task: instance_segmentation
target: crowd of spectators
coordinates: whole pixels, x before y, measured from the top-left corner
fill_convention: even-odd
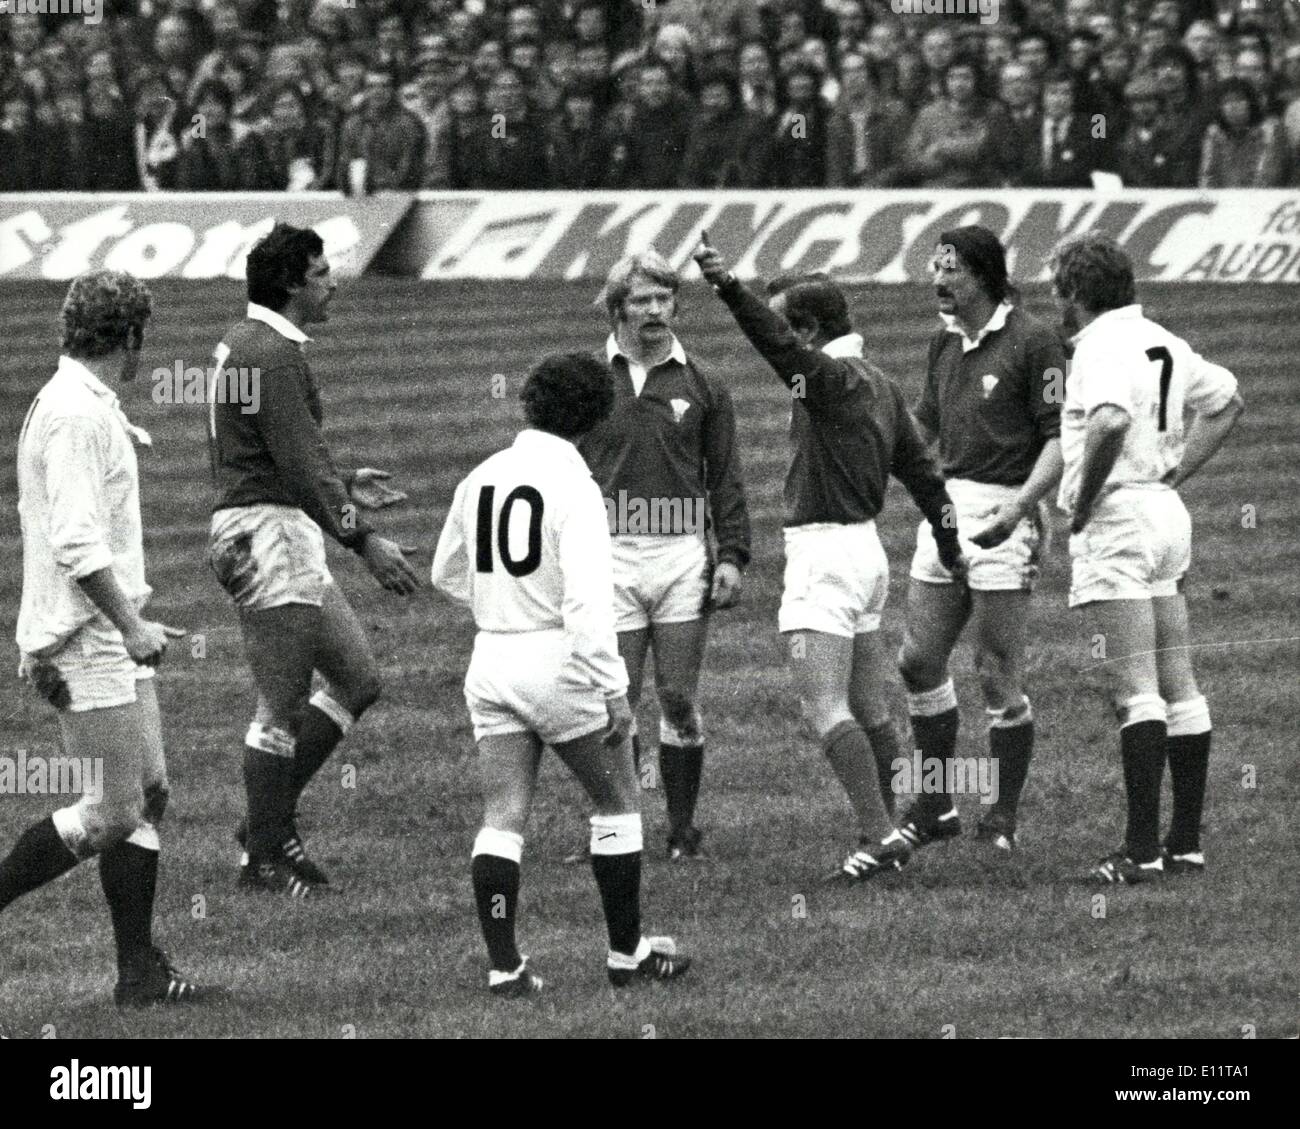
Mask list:
[[[995,22],[971,16],[909,14],[894,0],[104,0],[102,19],[14,11],[22,0],[0,2],[0,191],[103,190],[304,190],[752,187],[1088,187],[1109,182],[1144,187],[1269,187],[1300,185],[1300,5],[1281,0],[1000,0]]]

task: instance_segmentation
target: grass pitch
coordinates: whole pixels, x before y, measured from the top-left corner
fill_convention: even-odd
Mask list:
[[[1028,682],[1038,720],[1038,749],[1022,808],[1022,853],[1003,861],[966,839],[923,851],[898,878],[841,892],[817,884],[851,842],[849,811],[816,747],[801,737],[775,624],[781,570],[780,485],[786,458],[787,395],[701,284],[686,288],[681,334],[689,349],[725,378],[735,393],[756,545],[742,607],[715,617],[701,695],[709,742],[700,815],[714,861],[686,868],[662,862],[663,798],[646,792],[646,923],[698,957],[683,984],[614,995],[605,981],[603,928],[590,871],[560,861],[587,833],[578,788],[548,759],[525,850],[521,938],[550,991],[523,1007],[488,998],[467,861],[479,814],[461,681],[472,638],[467,616],[424,591],[408,602],[383,594],[349,553],[332,549],[331,568],[372,634],[386,691],[306,794],[303,829],[347,894],[305,905],[238,894],[232,829],[241,811],[240,745],[254,699],[232,609],[202,562],[210,494],[202,407],[154,405],[148,375],[155,367],[200,366],[243,302],[240,284],[155,284],[156,317],[129,411],[156,439],[141,471],[154,616],[190,631],[189,645],[174,645],[159,681],[173,785],[157,911],[160,937],[185,968],[233,987],[236,999],[215,1009],[119,1016],[107,1002],[112,974],[110,927],[92,866],[22,900],[0,917],[0,1016],[13,1034],[103,1037],[698,1036],[1295,1036],[1297,992],[1295,812],[1300,549],[1295,437],[1300,421],[1292,364],[1300,349],[1294,294],[1286,287],[1145,287],[1147,310],[1239,375],[1249,410],[1226,448],[1184,493],[1197,530],[1190,596],[1200,677],[1215,719],[1203,879],[1107,893],[1103,910],[1074,878],[1122,836],[1122,793],[1116,740],[1088,639],[1065,605],[1065,536],[1057,536],[1034,604]],[[528,365],[545,351],[597,347],[606,331],[589,285],[447,285],[367,279],[345,284],[309,352],[326,401],[328,436],[339,464],[388,468],[412,502],[379,518],[380,527],[418,545],[423,574],[455,482],[477,461],[509,442],[519,423],[515,395]],[[28,401],[54,367],[61,286],[5,286],[0,398],[0,622],[11,654],[20,578],[13,451]],[[852,294],[853,313],[873,355],[913,393],[918,388],[935,315],[924,289],[879,286]],[[0,755],[57,753],[53,713],[11,682],[0,702]],[[896,645],[917,512],[896,484],[879,525],[894,570],[885,633]],[[984,753],[983,715],[965,644],[954,663],[964,718],[958,754]],[[59,802],[43,797],[0,796],[0,849]],[[962,804],[969,827],[980,814],[973,797]]]

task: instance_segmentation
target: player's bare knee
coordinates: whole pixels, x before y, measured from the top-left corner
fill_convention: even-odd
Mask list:
[[[666,740],[670,744],[689,746],[700,744],[703,740],[702,719],[693,697],[679,690],[665,688],[659,695],[662,714],[661,725],[661,743]]]
[[[93,852],[97,853],[126,840],[136,829],[144,819],[145,803],[143,792],[138,789],[134,794],[110,799],[106,797],[97,804],[87,804],[82,809],[82,821],[88,842]]]
[[[909,691],[918,692],[934,688],[945,680],[946,663],[925,654],[911,639],[907,639],[900,649],[898,656],[898,667],[902,680]]]
[[[978,647],[975,654],[975,666],[986,706],[1000,708],[1020,698],[1015,658],[996,648]]]

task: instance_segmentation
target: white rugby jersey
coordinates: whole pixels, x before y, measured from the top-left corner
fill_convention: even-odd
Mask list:
[[[1162,478],[1181,463],[1185,449],[1184,412],[1212,415],[1226,407],[1238,390],[1233,373],[1200,357],[1185,341],[1143,315],[1141,305],[1131,305],[1102,313],[1075,337],[1075,351],[1069,371],[1061,423],[1061,439],[1064,468],[1058,500],[1063,510],[1073,512],[1079,491],[1088,417],[1100,405],[1118,405],[1132,420],[1119,455],[1107,481],[1108,486],[1160,487]]]
[[[615,629],[611,544],[603,496],[582,456],[570,441],[532,428],[519,433],[513,445],[482,462],[458,486],[437,546],[432,568],[432,584],[449,597],[470,607],[480,632],[519,633],[563,629],[568,636],[577,673],[608,698],[627,692],[626,667],[618,653]]]
[[[148,435],[128,422],[118,403],[118,397],[80,362],[63,355],[54,376],[40,389],[25,419],[18,446],[19,511],[23,544],[23,587],[16,634],[19,647],[26,654],[51,654],[78,628],[95,617],[98,609],[76,582],[108,566],[126,596],[142,606],[151,591],[146,581],[138,489],[138,467],[132,440],[148,443]]]

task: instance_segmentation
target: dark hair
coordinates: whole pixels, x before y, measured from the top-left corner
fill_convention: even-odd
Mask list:
[[[547,355],[533,368],[524,385],[520,397],[528,423],[538,429],[570,440],[587,433],[610,414],[615,399],[612,374],[605,363],[584,352]]]
[[[108,355],[120,349],[141,347],[144,327],[151,315],[151,295],[146,285],[127,272],[99,270],[78,276],[70,285],[61,309],[61,347],[73,359],[91,359]]]
[[[948,89],[947,84],[951,74],[955,69],[965,68],[971,71],[974,82],[976,97],[981,98],[986,96],[984,68],[980,60],[972,54],[962,52],[956,55],[943,70],[941,80],[941,88],[946,98]]]
[[[254,245],[247,257],[246,280],[249,301],[280,313],[289,301],[289,287],[303,284],[312,258],[324,254],[323,238],[312,229],[277,223],[269,233]]]
[[[942,232],[937,240],[940,247],[951,248],[970,271],[990,299],[1000,302],[1008,298],[1013,292],[1009,279],[1004,248],[996,235],[989,229],[981,225],[968,225]]]
[[[1217,109],[1217,120],[1220,127],[1226,130],[1229,128],[1222,112],[1223,103],[1228,96],[1235,95],[1243,98],[1248,102],[1250,117],[1249,126],[1254,127],[1263,120],[1264,110],[1257,92],[1247,80],[1233,77],[1225,80],[1217,86],[1215,93],[1215,102]]]
[[[1096,232],[1089,232],[1062,242],[1054,252],[1051,261],[1052,276],[1058,292],[1069,300],[1076,301],[1091,312],[1099,313],[1133,304],[1135,300],[1135,281],[1131,262],[1125,252],[1112,237]]]
[[[785,297],[785,317],[794,329],[808,329],[815,322],[822,335],[832,340],[853,332],[846,298],[841,288],[824,271],[805,274],[779,276],[767,284],[767,293],[770,298],[782,293]]]
[[[1199,91],[1200,82],[1198,70],[1194,57],[1182,45],[1166,45],[1153,52],[1147,69],[1154,70],[1169,62],[1180,66],[1183,72],[1185,88],[1190,96],[1195,97]]]
[[[1055,38],[1049,31],[1034,27],[1028,27],[1016,37],[1017,56],[1020,47],[1025,41],[1035,39],[1043,41],[1047,49],[1049,67],[1056,63],[1060,55],[1059,47]]]
[[[707,86],[720,85],[726,88],[730,96],[733,107],[740,104],[740,91],[739,80],[733,72],[714,67],[703,72],[699,80],[699,88],[701,93]]]

